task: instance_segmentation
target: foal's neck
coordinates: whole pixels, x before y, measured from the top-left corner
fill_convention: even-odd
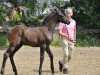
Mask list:
[[[56,26],[57,22],[57,17],[52,18],[51,20],[46,23],[46,27],[47,27],[50,33],[54,34],[54,30]]]

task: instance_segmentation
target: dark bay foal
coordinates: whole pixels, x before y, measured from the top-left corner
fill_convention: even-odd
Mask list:
[[[17,26],[8,31],[9,49],[8,47],[7,51],[4,54],[2,65],[1,72],[2,75],[4,74],[5,67],[7,58],[9,57],[10,59],[10,61],[12,65],[13,70],[15,74],[15,75],[19,75],[18,74],[14,61],[13,57],[16,52],[24,45],[28,45],[34,47],[40,47],[40,62],[39,71],[39,75],[41,75],[42,69],[42,64],[44,59],[44,55],[45,51],[47,52],[50,58],[51,68],[52,73],[54,73],[53,57],[53,55],[49,47],[49,46],[51,43],[53,39],[54,30],[57,23],[61,22],[68,23],[69,23],[66,18],[59,9],[54,9],[44,20],[41,24],[45,26],[42,26],[34,28],[22,26]]]

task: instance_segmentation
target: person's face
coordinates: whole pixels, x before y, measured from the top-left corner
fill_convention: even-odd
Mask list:
[[[70,11],[66,11],[66,16],[67,18],[71,18],[72,16],[72,12]]]

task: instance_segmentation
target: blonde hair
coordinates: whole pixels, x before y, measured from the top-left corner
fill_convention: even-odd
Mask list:
[[[66,12],[70,12],[73,16],[73,8],[71,7],[67,7],[69,8],[65,9],[65,15],[66,13]]]

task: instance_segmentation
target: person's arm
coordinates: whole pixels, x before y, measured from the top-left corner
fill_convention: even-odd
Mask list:
[[[76,42],[76,26],[74,29],[74,42]]]
[[[67,35],[62,32],[63,28],[64,28],[64,24],[60,22],[59,27],[59,34],[62,36],[67,37]]]
[[[75,24],[74,31],[74,41],[76,44],[76,22],[73,24]]]
[[[63,33],[61,29],[59,29],[59,33],[61,36],[68,37],[67,35]]]

